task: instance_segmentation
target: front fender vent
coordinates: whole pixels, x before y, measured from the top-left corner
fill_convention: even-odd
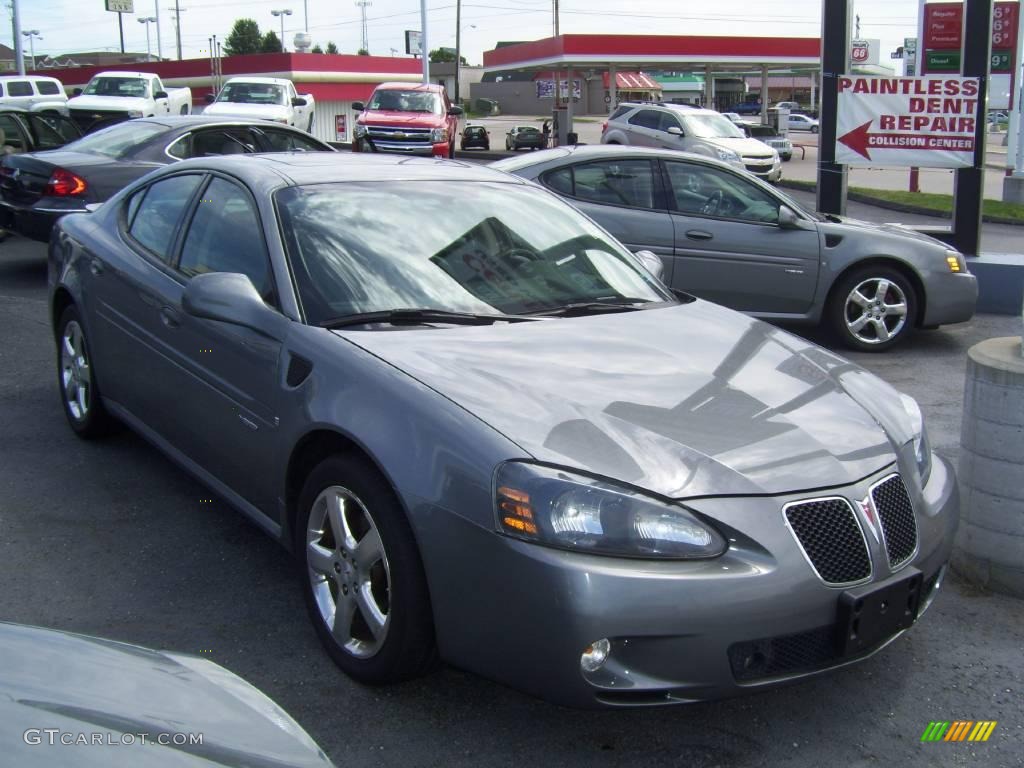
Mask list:
[[[825,234],[825,244],[826,248],[835,248],[843,241],[843,237],[839,235],[833,234]]]
[[[292,353],[290,357],[289,363],[286,375],[286,382],[289,387],[298,387],[308,377],[312,370],[313,366],[308,359]]]

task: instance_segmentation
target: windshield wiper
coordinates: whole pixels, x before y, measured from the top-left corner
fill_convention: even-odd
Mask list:
[[[393,325],[415,325],[431,323],[444,323],[464,325],[489,325],[499,321],[512,322],[532,321],[538,319],[530,316],[495,314],[480,314],[433,309],[403,308],[397,309],[358,313],[333,318],[319,323],[320,328],[335,329],[349,326],[376,323],[385,323]]]
[[[618,302],[604,302],[598,301],[570,303],[556,308],[530,313],[534,316],[542,317],[547,316],[570,317],[591,314],[633,311],[642,309],[645,304],[656,303],[637,299],[632,301]]]

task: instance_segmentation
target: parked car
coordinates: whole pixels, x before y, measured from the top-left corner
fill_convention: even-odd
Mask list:
[[[228,80],[218,94],[206,94],[207,106],[202,113],[209,116],[239,118],[248,120],[263,119],[292,126],[311,133],[314,119],[315,100],[312,94],[298,94],[292,81],[287,79],[260,77],[235,77]]]
[[[4,156],[0,161],[0,225],[36,240],[47,241],[55,220],[68,213],[84,211],[91,204],[101,203],[130,182],[161,166],[192,157],[259,152],[334,151],[332,147],[302,131],[261,121],[228,120],[198,116],[130,120],[93,133],[54,151]]]
[[[332,763],[302,727],[266,695],[236,675],[208,659],[57,630],[0,622],[0,656],[3,660],[3,673],[0,677],[0,712],[10,736],[4,742],[5,763],[23,768],[47,768],[58,765],[125,767],[143,765],[156,767],[207,768],[211,766],[293,766],[297,768],[331,768]]]
[[[32,112],[43,112],[66,116],[68,99],[61,81],[52,77],[32,75],[23,76],[13,75],[11,76],[0,76],[0,109],[17,108]]]
[[[793,114],[791,113],[788,118],[788,126],[789,130],[809,131],[815,134],[819,133],[819,121],[806,115],[800,114]]]
[[[682,105],[642,103],[632,103],[619,106],[603,126],[601,144],[657,147],[689,152],[716,159],[769,181],[778,181],[781,177],[781,163],[777,152],[758,141],[748,138],[739,127],[715,111]]]
[[[732,106],[732,111],[744,116],[757,115],[762,113],[762,103],[759,101],[750,101],[737,104]]]
[[[804,111],[798,102],[792,101],[779,101],[773,105],[773,109],[787,109],[791,114],[796,113],[803,113]]]
[[[465,150],[472,148],[477,148],[486,150],[490,150],[490,145],[489,132],[482,126],[467,126],[462,133],[460,141],[460,149]]]
[[[722,112],[721,115],[735,124],[741,127],[745,124],[743,116],[736,112]]]
[[[16,154],[58,148],[81,137],[81,132],[73,122],[65,116],[50,112],[32,112],[19,109],[7,108],[0,110],[0,155]]]
[[[507,132],[505,142],[505,147],[507,151],[518,151],[519,149],[526,148],[533,150],[545,148],[547,139],[540,129],[535,126],[529,125],[519,125],[513,127]]]
[[[93,123],[110,118],[127,119],[173,115],[189,115],[192,102],[191,91],[188,87],[168,88],[157,74],[143,72],[110,71],[95,74],[84,89],[75,89],[75,95],[67,103],[68,113],[83,131],[87,132]]]
[[[876,225],[836,216],[811,213],[777,189],[718,161],[672,151],[605,146],[551,150],[525,158],[500,160],[491,166],[536,181],[570,200],[632,250],[649,249],[664,259],[667,283],[673,287],[759,317],[828,324],[851,349],[885,351],[905,339],[913,328],[968,321],[975,311],[977,284],[962,255],[936,239],[896,225]]]
[[[432,84],[413,84],[401,82],[390,82],[377,85],[368,103],[354,102],[353,109],[359,112],[354,131],[353,151],[376,151],[454,158],[455,138],[458,134],[458,116],[464,113],[462,108],[451,104],[443,86]]]
[[[379,684],[422,674],[440,659],[562,704],[586,707],[662,704],[743,694],[860,660],[879,650],[917,621],[937,591],[957,526],[959,497],[952,465],[930,451],[919,406],[870,373],[805,340],[715,304],[670,292],[657,278],[658,257],[631,253],[569,204],[537,185],[482,166],[395,157],[294,156],[201,158],[157,171],[123,190],[96,212],[62,218],[50,244],[48,271],[61,407],[78,436],[98,437],[118,418],[293,550],[311,620],[330,657],[355,680]]]
[[[782,161],[786,162],[792,159],[793,150],[792,143],[788,137],[779,134],[776,129],[769,125],[759,124],[742,123],[738,125],[747,136],[762,142],[775,149]]]

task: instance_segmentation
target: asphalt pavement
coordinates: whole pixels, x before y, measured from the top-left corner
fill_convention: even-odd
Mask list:
[[[221,502],[138,437],[126,432],[101,442],[82,442],[67,426],[59,404],[53,345],[46,312],[44,246],[12,238],[0,246],[0,618],[203,655],[231,669],[273,697],[314,736],[339,767],[382,766],[693,766],[982,766],[996,768],[1024,765],[1024,602],[977,591],[952,578],[922,622],[892,645],[863,664],[781,689],[726,701],[659,709],[581,712],[558,708],[446,666],[425,679],[389,688],[367,688],[349,681],[323,653],[304,610],[301,592],[286,554],[257,528]],[[1021,318],[982,316],[969,323],[917,334],[906,347],[886,355],[855,354],[850,357],[921,400],[937,451],[952,458],[957,454],[966,349],[980,339],[1021,333]],[[998,720],[989,743],[920,743],[930,720]],[[0,740],[21,738],[0,728]],[[41,709],[39,728],[48,727]]]

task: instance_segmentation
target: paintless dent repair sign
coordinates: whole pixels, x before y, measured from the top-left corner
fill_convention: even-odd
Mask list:
[[[978,109],[979,79],[955,76],[901,77],[860,77],[851,75],[839,77],[836,162],[849,165],[955,168],[973,165]]]

